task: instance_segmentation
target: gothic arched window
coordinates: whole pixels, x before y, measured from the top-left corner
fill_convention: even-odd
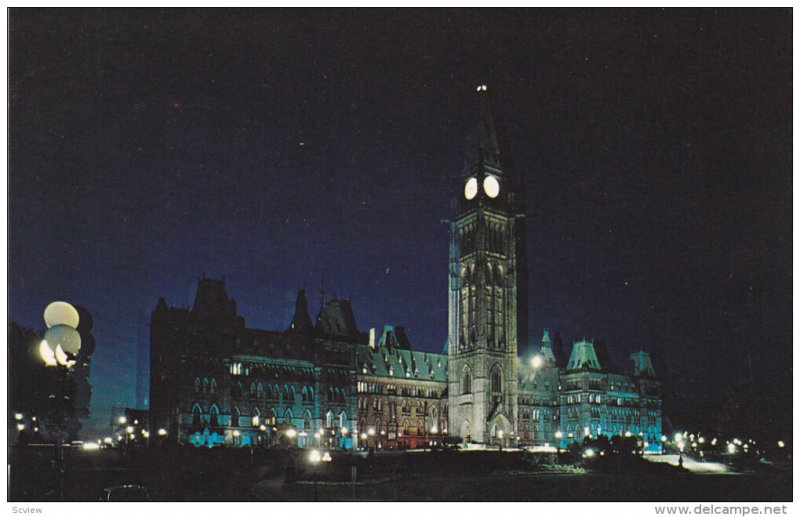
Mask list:
[[[216,405],[213,405],[210,410],[209,426],[212,427],[216,427],[219,425],[218,422],[218,413],[219,413],[218,409]]]
[[[462,394],[467,394],[471,393],[471,376],[469,371],[465,371],[462,377],[461,390]]]
[[[192,428],[199,428],[201,425],[201,409],[196,403],[192,410]]]
[[[231,427],[238,427],[239,425],[240,413],[239,408],[235,407],[232,409],[231,416]]]

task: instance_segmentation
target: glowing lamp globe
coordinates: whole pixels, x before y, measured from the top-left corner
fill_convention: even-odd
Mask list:
[[[77,329],[80,320],[78,312],[73,306],[66,302],[60,301],[50,303],[46,308],[43,316],[48,329],[61,324],[73,329]]]
[[[46,333],[44,339],[55,353],[60,346],[62,351],[76,356],[81,346],[81,341],[80,334],[74,328],[61,324],[57,324],[50,327]]]

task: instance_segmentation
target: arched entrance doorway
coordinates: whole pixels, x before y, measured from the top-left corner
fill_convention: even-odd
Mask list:
[[[470,443],[471,439],[471,426],[469,421],[465,421],[461,423],[461,427],[459,435],[465,443]]]
[[[491,444],[504,446],[517,445],[511,441],[514,437],[511,435],[512,429],[510,422],[506,416],[502,414],[498,414],[493,420],[489,429],[489,435]]]

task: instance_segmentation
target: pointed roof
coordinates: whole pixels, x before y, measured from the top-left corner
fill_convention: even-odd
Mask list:
[[[320,309],[315,330],[323,336],[345,338],[352,338],[358,335],[358,331],[350,300],[333,299],[325,302]]]
[[[193,307],[191,311],[193,315],[202,316],[236,316],[236,301],[229,298],[226,291],[224,280],[220,280],[202,277],[199,281],[196,295]]]
[[[498,132],[498,126],[495,114],[494,103],[486,85],[477,86],[478,103],[477,116],[472,126],[472,133],[468,136],[463,173],[465,177],[487,172],[497,175],[502,175],[509,172],[504,169],[504,158],[501,153],[501,138]]]
[[[551,340],[549,334],[549,330],[545,328],[543,331],[543,336],[541,340],[542,347],[545,348],[551,348]],[[552,350],[550,353],[551,353],[552,356]]]
[[[634,376],[656,378],[656,374],[649,353],[642,350],[631,354],[630,358],[634,364]]]
[[[577,370],[586,368],[589,369],[599,370],[601,367],[595,351],[593,343],[583,340],[573,344],[573,348],[567,366],[566,370]]]
[[[298,289],[295,311],[290,325],[288,331],[293,332],[300,332],[305,333],[313,331],[313,325],[308,312],[308,304],[304,289]]]

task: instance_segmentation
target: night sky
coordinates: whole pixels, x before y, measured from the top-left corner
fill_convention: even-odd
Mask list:
[[[307,288],[313,318],[319,307],[321,282],[328,296],[351,297],[360,330],[389,323],[405,325],[414,348],[440,352],[447,333],[447,219],[451,182],[463,163],[464,143],[476,104],[475,86],[485,82],[498,97],[518,171],[527,184],[531,340],[539,340],[543,326],[561,333],[566,345],[585,336],[604,341],[620,365],[638,348],[660,350],[680,392],[693,395],[754,379],[791,391],[792,273],[792,123],[791,10],[684,10],[440,10],[76,11],[15,9],[10,11],[9,319],[42,330],[42,309],[55,298],[86,306],[94,315],[97,349],[92,362],[94,426],[105,426],[112,403],[134,405],[136,349],[139,313],[149,314],[161,295],[172,305],[189,306],[199,275],[224,279],[250,327],[284,329],[290,321],[296,288]]]

